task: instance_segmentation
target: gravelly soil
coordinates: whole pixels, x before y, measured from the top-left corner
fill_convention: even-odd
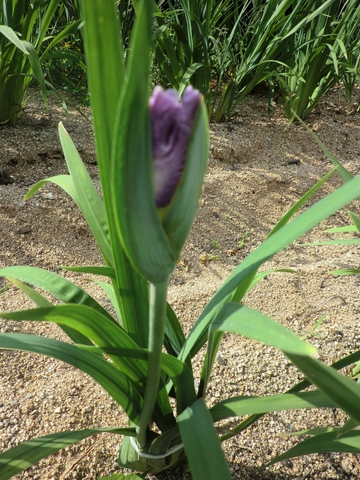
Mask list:
[[[213,294],[239,262],[258,246],[285,212],[331,168],[331,164],[303,127],[294,124],[288,130],[279,105],[272,116],[268,116],[264,97],[250,96],[227,124],[211,125],[211,157],[197,217],[181,258],[170,280],[169,299],[187,333]],[[103,291],[94,283],[81,276],[62,270],[61,265],[101,265],[102,260],[88,227],[72,202],[60,189],[49,183],[26,203],[23,198],[30,186],[40,179],[66,172],[57,134],[57,123],[62,120],[75,143],[95,183],[99,184],[93,144],[91,124],[74,106],[70,106],[70,119],[65,119],[62,109],[53,100],[48,111],[42,105],[36,92],[30,92],[30,98],[22,113],[16,129],[0,126],[0,266],[30,265],[54,271],[74,281],[92,294],[108,309],[109,303]],[[301,244],[341,237],[323,232],[328,228],[350,224],[346,207],[266,263],[261,270],[288,268],[296,270],[297,274],[279,273],[270,274],[245,297],[245,304],[260,310],[307,339],[317,348],[320,359],[328,364],[359,349],[360,338],[359,305],[359,276],[337,277],[330,274],[333,269],[360,267],[359,251],[356,245],[308,247]],[[119,426],[127,424],[124,413],[90,378],[66,364],[44,357],[11,351],[0,353],[0,451],[5,450],[25,440],[57,431],[102,426]],[[347,454],[314,455],[286,461],[263,471],[262,465],[296,443],[298,439],[284,434],[321,425],[341,425],[346,418],[338,410],[324,409],[320,411],[301,411],[269,414],[242,434],[227,441],[223,445],[234,479],[358,479],[360,475],[359,455]],[[232,395],[260,395],[281,393],[302,378],[285,357],[271,348],[231,334],[226,334],[220,348],[207,396],[208,405]],[[115,436],[103,435],[85,440],[47,459],[16,478],[49,480],[94,479],[117,471],[116,461],[120,440]],[[353,106],[347,104],[342,91],[331,92],[307,122],[326,145],[355,176],[360,171],[360,117],[352,114]],[[8,322],[0,320],[1,332],[26,332],[66,340],[63,332],[55,325]],[[0,311],[30,308],[33,304],[12,286],[0,296]],[[342,184],[336,173],[306,206]],[[162,478],[181,479],[190,475],[178,471],[163,474]],[[205,354],[203,350],[194,361],[194,368],[198,375]],[[325,320],[314,334],[309,334],[322,314]],[[349,209],[360,215],[359,202],[355,201]],[[237,424],[238,418],[221,426],[225,430]],[[81,112],[90,118],[89,110],[83,108]],[[0,288],[7,283],[1,278]]]

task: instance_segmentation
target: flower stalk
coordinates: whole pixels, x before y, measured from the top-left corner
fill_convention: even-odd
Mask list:
[[[149,328],[148,353],[148,371],[146,383],[143,407],[138,424],[136,429],[137,433],[137,441],[141,449],[145,447],[147,440],[146,432],[151,419],[155,404],[157,395],[161,372],[161,366],[162,348],[164,339],[164,335],[167,303],[166,300],[167,295],[168,279],[160,283],[150,283],[150,305]]]

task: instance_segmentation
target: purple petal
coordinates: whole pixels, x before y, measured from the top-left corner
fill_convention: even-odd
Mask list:
[[[185,90],[181,101],[176,90],[171,89],[164,91],[161,87],[157,86],[154,90],[150,101],[152,136],[152,151],[154,170],[155,195],[156,203],[158,208],[164,207],[169,204],[178,185],[183,171],[187,155],[188,146],[196,113],[200,102],[200,93],[189,86]]]

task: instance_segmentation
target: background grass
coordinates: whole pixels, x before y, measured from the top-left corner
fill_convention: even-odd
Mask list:
[[[204,96],[210,117],[217,122],[226,120],[245,96],[261,83],[266,90],[270,107],[275,96],[280,95],[283,101],[284,115],[291,120],[297,115],[304,120],[331,87],[340,83],[344,86],[348,99],[352,101],[354,87],[359,77],[360,47],[360,6],[356,0],[270,0],[266,2],[262,0],[200,0],[196,2],[189,0],[154,0],[152,72],[152,83],[175,88],[181,92],[191,82]],[[82,34],[82,24],[78,0],[34,2],[32,7],[24,0],[13,0],[0,7],[0,24],[11,27],[21,41],[26,41],[34,47],[33,51],[25,53],[0,31],[0,121],[15,124],[28,85],[35,79],[40,83],[45,98],[45,84],[59,92],[64,91],[76,96],[77,102],[88,103],[87,75]],[[117,8],[125,58],[129,48],[129,40],[136,15],[137,1],[121,0]]]

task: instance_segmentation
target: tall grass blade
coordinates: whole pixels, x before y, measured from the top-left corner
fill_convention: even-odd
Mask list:
[[[184,359],[190,354],[194,355],[201,347],[206,340],[206,336],[210,323],[225,301],[240,284],[247,281],[248,277],[258,270],[258,268],[276,253],[292,243],[296,239],[300,237],[323,220],[343,206],[358,196],[360,191],[360,177],[357,177],[322,199],[282,228],[272,236],[268,238],[237,267],[213,297],[201,315],[191,331],[185,343],[179,356],[180,359]]]
[[[319,361],[313,358],[286,353],[291,362],[300,370],[302,371],[309,380],[326,394],[335,404],[349,415],[356,422],[360,423],[360,413],[359,409],[360,399],[360,386],[345,376],[340,374],[335,370],[323,364]]]
[[[142,397],[130,379],[107,361],[95,354],[83,350],[75,346],[57,340],[26,334],[0,334],[0,349],[15,350],[36,353],[52,357],[70,364],[88,374],[98,383],[102,386],[117,403],[122,406],[129,417],[134,422],[138,421],[142,405]]]
[[[231,476],[229,470],[217,433],[213,424],[212,418],[202,399],[199,399],[179,415],[179,427],[185,450],[194,480],[231,480]]]
[[[280,324],[258,311],[245,306],[232,303],[226,303],[216,316],[210,327],[210,332],[217,331],[232,332],[277,348],[287,352],[292,352],[301,355],[312,354],[316,353],[316,349]]]
[[[338,438],[338,432],[332,432],[316,435],[315,437],[305,440],[274,459],[267,464],[269,466],[281,461],[294,457],[318,453],[344,452],[358,454],[360,453],[360,431],[351,431]]]
[[[231,417],[253,414],[262,414],[275,411],[292,410],[306,408],[317,408],[328,407],[333,408],[336,404],[326,396],[323,392],[316,391],[314,392],[308,392],[293,394],[285,393],[287,394],[259,397],[255,397],[239,396],[227,399],[214,405],[210,410],[214,422],[222,420]]]
[[[62,449],[80,441],[90,436],[97,435],[101,433],[110,433],[120,435],[132,436],[136,433],[134,428],[94,428],[85,430],[71,431],[67,431],[48,435],[25,442],[0,454],[0,475],[2,480],[7,480],[29,468],[43,458],[55,453]]]

